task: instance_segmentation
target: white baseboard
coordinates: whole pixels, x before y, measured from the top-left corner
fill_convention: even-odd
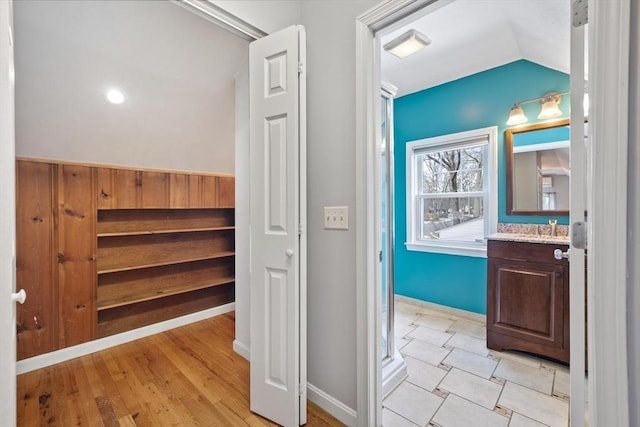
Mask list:
[[[129,331],[70,347],[18,361],[16,365],[16,370],[18,375],[66,361],[71,359],[89,354],[128,342],[189,324],[235,310],[235,303],[229,303],[217,307],[186,315]]]
[[[406,303],[449,314],[459,317],[479,322],[486,323],[486,315],[481,314],[468,311],[421,300],[396,294],[394,299],[397,301]]]
[[[308,399],[330,414],[341,422],[350,427],[355,427],[357,424],[357,412],[343,403],[339,401],[323,391],[309,383],[307,383],[307,395]]]
[[[397,387],[408,377],[407,365],[400,353],[396,348],[394,358],[382,367],[382,397],[383,399],[392,391]]]
[[[233,345],[233,350],[248,361],[250,361],[250,348],[245,344],[237,340],[234,340]]]

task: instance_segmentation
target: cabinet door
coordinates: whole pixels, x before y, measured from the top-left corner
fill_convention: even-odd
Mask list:
[[[564,360],[565,352],[568,360],[568,306],[565,301],[568,296],[567,266],[541,263],[516,261],[490,258],[488,264],[489,271],[488,290],[488,312],[487,316],[488,344],[491,348],[509,348],[535,352]]]
[[[16,271],[17,289],[24,289],[29,296],[23,305],[17,304],[17,358],[22,359],[55,350],[57,333],[56,315],[57,311],[56,296],[57,271],[55,261],[55,223],[54,218],[55,180],[56,166],[48,163],[20,161],[16,162]]]
[[[58,244],[59,316],[59,338],[60,348],[82,343],[95,338],[96,324],[96,270],[95,266],[96,242],[96,200],[94,196],[96,189],[94,168],[70,165],[60,165],[58,173],[58,219],[59,223]]]

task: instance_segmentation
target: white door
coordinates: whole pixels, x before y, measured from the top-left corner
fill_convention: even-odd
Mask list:
[[[14,127],[14,74],[12,28],[12,3],[7,1],[0,1],[0,8],[0,419],[3,425],[11,426],[16,424],[16,311],[12,296],[14,289],[15,223],[15,174],[14,170],[15,158]]]
[[[251,339],[250,398],[251,410],[284,426],[297,426],[306,422],[306,248],[304,236],[306,176],[305,133],[305,80],[304,73],[305,47],[304,27],[293,26],[251,43],[250,52],[250,262]]]
[[[571,146],[570,150],[571,168],[570,191],[570,219],[572,234],[580,232],[578,224],[585,221],[586,197],[588,185],[587,178],[587,150],[589,145],[585,143],[584,105],[585,81],[585,42],[586,12],[585,8],[584,22],[575,17],[581,15],[578,10],[572,10],[573,21],[571,27],[571,62],[570,66],[571,92]],[[585,268],[584,247],[572,236],[570,250],[570,350],[570,418],[572,427],[581,427],[585,425],[585,289]],[[571,7],[581,9],[578,1]]]

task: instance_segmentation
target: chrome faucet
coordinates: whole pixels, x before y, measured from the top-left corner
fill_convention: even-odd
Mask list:
[[[550,232],[551,236],[557,236],[557,230],[556,228],[557,224],[557,220],[549,220],[549,224],[551,228]]]

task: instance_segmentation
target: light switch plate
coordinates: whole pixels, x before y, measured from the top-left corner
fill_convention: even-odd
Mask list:
[[[324,207],[324,228],[327,229],[348,230],[348,206],[335,206],[333,207]]]

